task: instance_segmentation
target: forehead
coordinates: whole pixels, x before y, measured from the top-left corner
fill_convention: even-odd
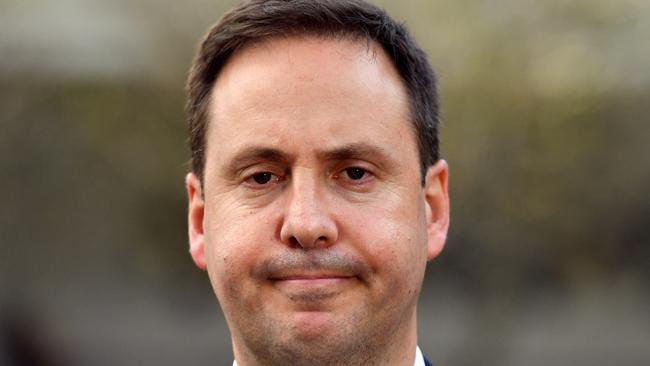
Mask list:
[[[382,144],[408,143],[417,156],[415,137],[410,120],[407,94],[402,81],[391,61],[380,46],[375,43],[348,39],[333,39],[310,37],[274,39],[248,46],[235,53],[223,68],[213,88],[210,102],[207,141],[208,156],[227,157],[231,150],[245,148],[251,144],[280,145],[285,148],[297,147],[298,139],[308,146],[326,146],[372,141]]]
[[[348,37],[300,36],[296,37],[273,38],[266,41],[256,42],[243,47],[232,55],[221,70],[213,88],[213,95],[219,94],[219,90],[230,87],[233,81],[239,84],[237,90],[249,85],[240,83],[252,82],[257,84],[262,76],[266,79],[285,82],[303,82],[316,81],[337,83],[336,90],[354,86],[357,81],[381,83],[382,88],[375,90],[385,93],[400,94],[404,93],[403,84],[391,61],[377,42]]]

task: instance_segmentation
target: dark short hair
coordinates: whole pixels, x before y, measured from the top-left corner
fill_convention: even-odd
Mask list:
[[[312,36],[332,38],[357,38],[378,43],[390,58],[402,79],[409,97],[412,122],[418,141],[418,148],[423,182],[427,168],[439,160],[438,139],[439,109],[435,76],[424,52],[409,34],[404,25],[395,21],[379,8],[362,0],[248,0],[229,11],[209,30],[202,42],[190,70],[187,85],[187,112],[190,137],[191,159],[191,169],[203,183],[206,145],[206,136],[211,91],[222,68],[232,54],[244,46],[276,38],[298,36]]]

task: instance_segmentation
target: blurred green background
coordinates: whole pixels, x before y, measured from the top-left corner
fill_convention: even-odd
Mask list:
[[[439,76],[443,110],[442,150],[451,167],[452,227],[445,252],[430,264],[419,309],[419,344],[436,365],[650,365],[650,2],[643,0],[532,0],[426,1],[376,1],[409,27],[428,54]],[[183,107],[185,76],[200,36],[235,1],[73,0],[1,0],[0,5],[0,365],[228,365],[232,360],[228,332],[205,274],[194,267],[187,252],[184,177],[188,155]]]

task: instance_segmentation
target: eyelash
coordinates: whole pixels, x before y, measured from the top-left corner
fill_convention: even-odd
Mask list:
[[[259,171],[253,173],[246,177],[244,181],[249,187],[256,189],[261,189],[270,186],[269,182],[270,183],[277,183],[283,180],[283,177],[277,175],[269,171]],[[269,175],[268,179],[269,180],[263,183],[261,183],[255,178],[263,175]]]
[[[364,184],[368,180],[372,178],[373,174],[367,169],[362,167],[356,166],[351,166],[341,170],[339,173],[338,173],[333,176],[338,179],[342,178],[354,185],[360,185]],[[351,174],[355,175],[361,172],[361,176],[357,179],[350,176]]]
[[[354,186],[361,186],[368,183],[368,180],[374,179],[374,175],[370,170],[360,166],[349,166],[340,170],[331,177],[337,180],[341,179],[345,180],[347,184]],[[258,171],[252,173],[245,178],[244,182],[249,188],[256,189],[265,189],[274,184],[279,183],[285,180],[285,176],[280,176],[270,171]],[[351,170],[355,174],[361,173],[361,177],[357,179],[350,177]],[[257,178],[262,178],[263,184]]]

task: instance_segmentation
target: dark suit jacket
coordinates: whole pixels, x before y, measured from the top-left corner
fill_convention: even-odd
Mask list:
[[[426,366],[432,366],[432,365],[429,360],[425,357],[424,356],[424,361]]]

